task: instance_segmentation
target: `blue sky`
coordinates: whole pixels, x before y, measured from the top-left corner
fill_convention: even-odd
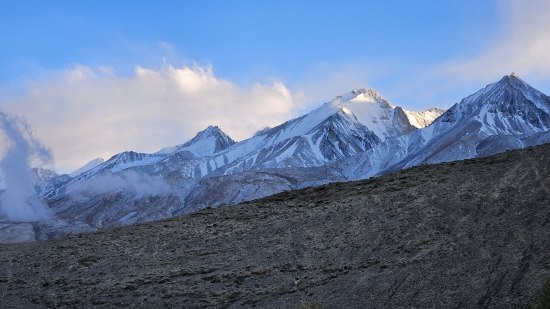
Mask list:
[[[373,87],[393,103],[409,109],[450,106],[464,97],[514,71],[525,80],[545,93],[550,93],[550,7],[547,0],[347,1],[55,1],[3,1],[0,14],[0,108],[26,118],[41,139],[52,148],[62,169],[74,168],[97,156],[107,157],[123,150],[151,151],[184,141],[209,124],[219,125],[236,139],[246,138],[256,130],[297,116],[342,93],[358,87]]]
[[[273,76],[297,81],[315,66],[359,62],[365,58],[399,62],[418,63],[434,62],[474,52],[487,36],[496,35],[499,22],[499,10],[496,1],[425,1],[155,1],[4,1],[0,22],[0,33],[3,43],[0,52],[0,64],[3,68],[0,77],[3,81],[34,74],[41,70],[55,70],[74,63],[114,66],[122,72],[132,70],[135,65],[156,67],[163,64],[163,58],[175,63],[199,62],[212,64],[219,76],[243,82]],[[172,49],[167,51],[166,44]]]

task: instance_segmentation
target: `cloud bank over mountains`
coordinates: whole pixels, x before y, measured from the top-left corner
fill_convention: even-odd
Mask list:
[[[10,98],[3,104],[5,108],[15,113],[25,115],[36,131],[39,138],[54,149],[59,168],[68,170],[76,168],[89,160],[90,151],[97,152],[97,156],[107,157],[123,150],[155,151],[165,146],[182,143],[209,125],[219,125],[235,139],[244,139],[265,126],[274,125],[290,118],[299,106],[296,99],[282,82],[258,83],[245,87],[217,77],[210,66],[176,67],[168,65],[156,70],[137,67],[132,76],[120,76],[110,68],[95,68],[88,66],[78,65],[42,79],[26,82],[24,95]]]

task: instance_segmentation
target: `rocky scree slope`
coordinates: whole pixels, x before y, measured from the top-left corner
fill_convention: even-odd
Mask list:
[[[325,308],[525,308],[534,304],[536,292],[550,276],[550,144],[484,158],[416,167],[370,180],[334,184],[288,192],[227,208],[206,209],[178,218],[98,231],[90,234],[72,235],[60,239],[31,243],[0,245],[0,308],[86,307],[109,308],[120,306],[143,308],[163,306],[171,307],[286,308],[317,304]]]

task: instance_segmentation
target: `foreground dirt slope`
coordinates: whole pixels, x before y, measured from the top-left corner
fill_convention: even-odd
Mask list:
[[[176,219],[101,231],[93,234],[69,236],[59,240],[0,246],[0,308],[67,307],[103,307],[126,306],[134,308],[175,307],[231,307],[296,308],[303,304],[334,308],[524,308],[532,305],[535,293],[550,276],[550,144],[487,158],[415,168],[376,179],[351,183],[342,183],[280,194],[272,197],[227,208],[203,211]]]

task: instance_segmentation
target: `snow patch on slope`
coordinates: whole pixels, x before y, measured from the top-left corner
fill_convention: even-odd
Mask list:
[[[428,126],[436,119],[446,111],[444,109],[436,108],[432,108],[418,112],[405,110],[404,111],[411,125],[415,126],[417,128],[424,128]]]

